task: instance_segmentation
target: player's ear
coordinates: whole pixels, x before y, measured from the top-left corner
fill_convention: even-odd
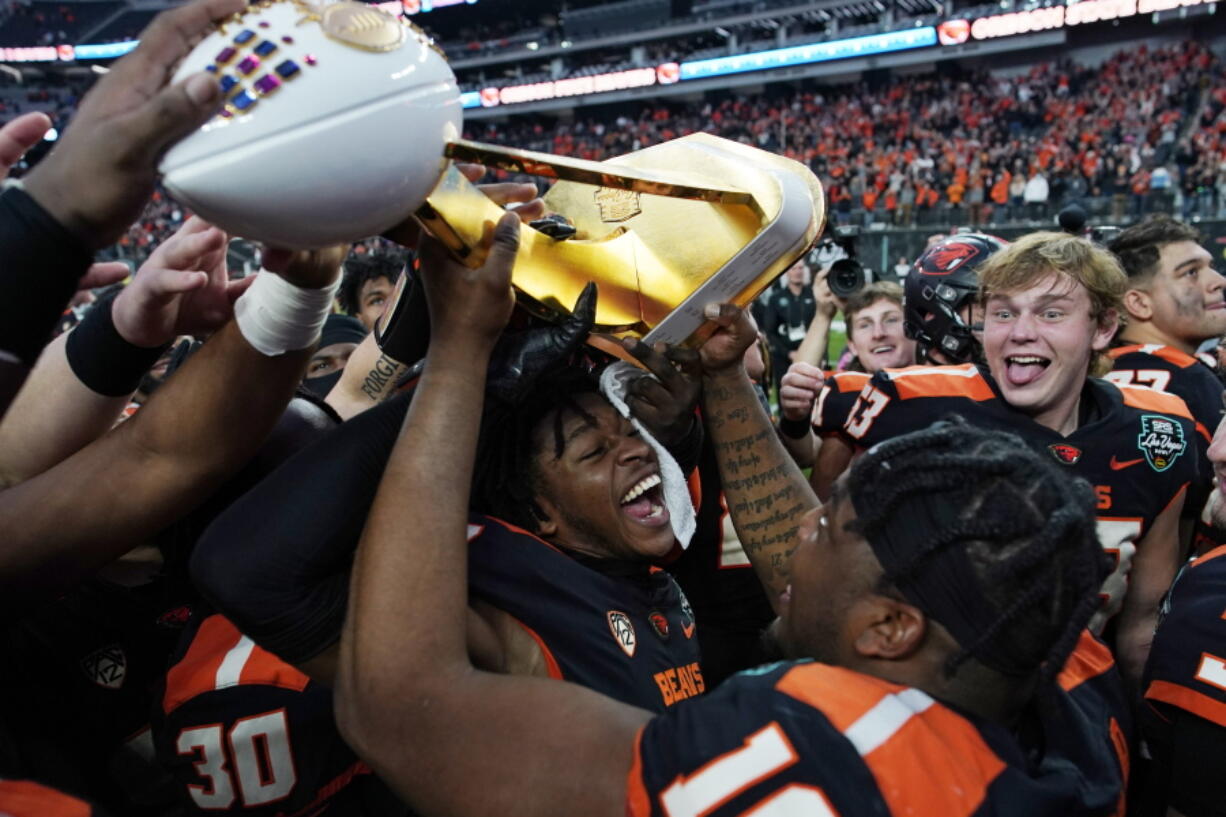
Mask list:
[[[1153,313],[1152,298],[1149,292],[1141,289],[1129,288],[1124,294],[1122,301],[1124,307],[1130,318],[1147,321],[1152,319]]]
[[[1112,308],[1106,310],[1098,317],[1096,330],[1091,342],[1092,351],[1101,352],[1108,348],[1119,327],[1120,318],[1118,310]]]
[[[529,500],[529,512],[536,524],[536,533],[543,537],[553,536],[557,531],[557,526],[550,513],[543,506],[550,506],[548,500],[541,498]]]
[[[861,599],[853,606],[852,617],[855,651],[863,657],[885,660],[903,660],[914,654],[923,643],[928,621],[921,610],[906,602],[889,596],[874,594]]]

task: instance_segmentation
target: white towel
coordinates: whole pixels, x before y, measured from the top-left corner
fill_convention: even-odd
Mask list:
[[[696,516],[690,496],[686,479],[674,457],[648,431],[632,414],[625,400],[628,384],[638,377],[655,377],[641,369],[623,361],[617,361],[607,366],[600,376],[600,390],[622,416],[628,418],[655,453],[660,467],[662,495],[670,516],[670,523],[674,534],[683,549],[688,547],[696,528]]]

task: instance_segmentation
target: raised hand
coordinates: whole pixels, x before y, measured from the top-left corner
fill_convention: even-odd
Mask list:
[[[758,331],[750,312],[733,304],[712,304],[705,306],[704,315],[718,327],[699,349],[699,353],[704,375],[726,374],[743,368],[744,353],[758,339]]]
[[[780,411],[785,420],[802,421],[809,419],[817,396],[824,382],[824,375],[821,369],[805,362],[796,362],[791,365],[781,380],[779,395]]]
[[[626,402],[634,416],[642,422],[663,445],[670,446],[679,443],[691,429],[695,416],[694,411],[701,393],[702,362],[697,350],[657,343],[654,348],[636,339],[627,339],[622,345],[651,372],[632,380],[627,389]]]
[[[519,242],[519,218],[513,213],[506,213],[492,229],[487,231],[486,243],[492,246],[489,255],[481,268],[471,269],[455,261],[440,243],[432,239],[423,238],[420,250],[420,272],[430,310],[431,334],[431,352],[438,345],[461,343],[492,347],[506,325],[514,305],[514,297],[511,287],[511,274]]]
[[[116,299],[112,313],[116,329],[129,343],[144,347],[160,346],[183,334],[203,334],[217,329],[232,316],[234,302],[255,278],[230,282],[226,265],[227,235],[198,217],[193,216],[173,235],[159,246],[140,268],[132,282]]]
[[[153,189],[161,156],[172,146],[214,114],[222,96],[215,76],[201,71],[172,86],[169,82],[178,63],[211,29],[213,24],[244,9],[245,0],[197,0],[158,15],[140,36],[140,46],[113,65],[84,98],[68,130],[51,153],[24,180],[26,191],[66,228],[88,245],[97,248],[111,244],[137,217]]]

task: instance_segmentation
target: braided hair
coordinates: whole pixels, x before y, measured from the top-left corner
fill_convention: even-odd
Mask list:
[[[977,583],[979,587],[954,586],[949,590],[982,606],[983,619],[976,617],[958,641],[962,649],[950,657],[944,669],[950,678],[970,657],[999,671],[1041,669],[1048,681],[1059,672],[1100,603],[1098,592],[1109,567],[1096,535],[1093,492],[1085,481],[1071,478],[1011,434],[972,427],[959,418],[952,418],[873,447],[854,465],[849,476],[849,491],[857,510],[856,528],[872,544],[883,536],[906,539],[899,559],[890,559],[880,589],[908,595],[922,583],[949,581],[953,566],[963,582]],[[937,519],[930,536],[916,545],[914,520],[920,508]]]
[[[577,400],[583,394],[599,394],[599,379],[581,367],[565,366],[541,375],[527,395],[519,403],[510,404],[491,401],[482,419],[472,491],[472,508],[528,530],[537,530],[540,513],[533,501],[541,486],[537,458],[540,453],[537,443],[539,425],[552,412],[553,457],[561,457],[565,446],[563,426],[568,416],[576,415],[595,426],[596,420]]]

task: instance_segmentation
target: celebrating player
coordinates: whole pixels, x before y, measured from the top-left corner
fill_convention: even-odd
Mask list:
[[[1105,351],[1116,329],[1125,279],[1114,256],[1086,240],[1058,233],[1034,233],[995,253],[979,270],[985,305],[984,343],[987,366],[925,367],[876,374],[865,388],[845,427],[846,433],[865,448],[954,412],[976,425],[1015,431],[1035,449],[1095,486],[1101,544],[1117,566],[1102,588],[1105,603],[1095,627],[1119,613],[1116,645],[1122,668],[1133,681],[1140,677],[1161,598],[1173,579],[1181,554],[1178,523],[1188,485],[1199,479],[1195,442],[1196,428],[1181,399],[1147,389],[1119,387],[1088,375],[1094,359]]]
[[[1226,279],[1213,268],[1211,255],[1200,245],[1197,230],[1165,216],[1154,216],[1121,232],[1108,248],[1118,257],[1129,281],[1122,301],[1127,321],[1117,339],[1117,347],[1109,351],[1114,369],[1104,377],[1118,384],[1145,386],[1178,395],[1185,401],[1197,422],[1208,431],[1216,428],[1223,414],[1222,385],[1211,368],[1195,357],[1196,349],[1207,340],[1226,335]]]
[[[509,311],[514,231],[499,229],[500,252],[479,272],[450,265],[425,272],[432,308],[462,301],[465,321],[433,341],[418,393],[383,477],[357,556],[338,676],[337,711],[342,732],[375,769],[422,812],[458,815],[567,815],[904,814],[921,803],[935,815],[1009,809],[1030,814],[1108,814],[1119,805],[1125,734],[1105,713],[1121,705],[1119,682],[1101,645],[1081,633],[1094,610],[1102,572],[1089,492],[1005,435],[949,425],[887,443],[864,457],[822,510],[779,442],[741,366],[742,353],[755,336],[751,324],[734,306],[715,310],[725,327],[703,346],[704,414],[715,441],[729,504],[746,549],[760,550],[776,540],[798,549],[789,592],[779,599],[792,651],[822,660],[779,664],[731,678],[715,694],[657,716],[573,685],[481,672],[471,664],[466,643],[468,497],[480,422],[484,366],[459,365],[488,355]]]

